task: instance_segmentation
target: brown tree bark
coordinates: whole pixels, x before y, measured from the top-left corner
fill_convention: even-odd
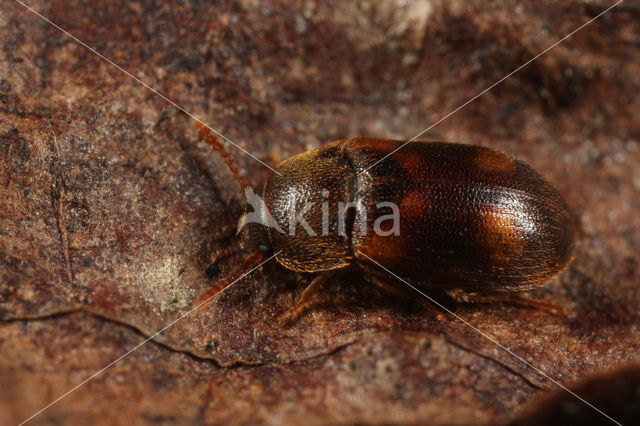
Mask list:
[[[195,299],[216,280],[210,257],[233,231],[242,207],[243,195],[218,156],[199,140],[186,115],[13,0],[5,0],[0,11],[0,424],[19,423],[191,309]],[[409,139],[613,4],[605,1],[504,2],[374,1],[348,2],[210,2],[37,0],[28,5],[264,161],[293,155],[337,139],[363,136]],[[291,326],[281,328],[274,319],[293,304],[312,277],[287,271],[272,261],[234,286],[219,299],[183,319],[33,419],[35,424],[122,423],[212,424],[243,423],[403,423],[460,424],[545,420],[530,414],[538,402],[566,398],[550,380],[453,317],[440,323],[419,305],[378,292],[355,271],[332,280],[318,296],[316,305]],[[640,8],[626,1],[450,117],[421,137],[489,146],[518,155],[550,179],[564,195],[581,230],[574,263],[557,279],[528,297],[565,307],[566,316],[504,304],[448,304],[449,309],[566,387],[597,373],[604,374],[639,358],[640,340],[638,247],[640,236],[640,36],[637,31]],[[257,187],[269,169],[230,146],[248,180]],[[620,409],[600,394],[587,394],[622,421],[637,397]],[[220,265],[219,277],[228,273],[241,254]],[[605,381],[614,393],[617,381]]]

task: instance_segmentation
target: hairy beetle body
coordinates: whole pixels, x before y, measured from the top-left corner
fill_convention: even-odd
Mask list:
[[[276,258],[283,266],[296,271],[317,272],[340,268],[355,262],[369,273],[385,275],[370,259],[415,284],[445,288],[511,290],[531,288],[546,283],[569,263],[573,251],[574,229],[569,211],[558,191],[527,164],[502,152],[478,146],[436,142],[413,142],[394,153],[402,142],[376,139],[359,138],[347,141],[339,141],[288,159],[278,169],[282,176],[274,174],[267,179],[263,193],[266,206],[282,229],[296,231],[282,233],[270,228],[268,245],[279,253]],[[376,220],[389,212],[377,208],[381,203],[393,203],[399,210],[399,232],[374,232]],[[351,206],[343,218],[344,235],[340,235],[339,203]],[[297,211],[305,205],[311,206],[298,217],[303,220],[292,224],[291,205]],[[329,207],[327,221],[323,221],[322,204]],[[389,158],[375,164],[390,153]]]
[[[296,317],[310,301],[314,293],[338,271],[350,265],[359,266],[367,280],[395,294],[409,288],[439,288],[460,302],[505,300],[537,308],[561,311],[559,307],[518,297],[512,292],[544,285],[568,265],[572,258],[574,245],[574,226],[567,206],[557,190],[526,163],[500,151],[477,146],[438,142],[414,142],[406,144],[399,141],[364,138],[337,141],[282,161],[275,173],[269,176],[259,192],[262,197],[253,192],[241,174],[233,158],[202,123],[196,122],[199,133],[222,157],[247,196],[247,209],[238,222],[243,248],[252,253],[237,269],[202,295],[200,300],[209,301],[253,269],[269,250],[281,265],[294,271],[319,273],[306,288],[296,305],[277,318],[282,323]],[[398,288],[398,278],[406,283]]]

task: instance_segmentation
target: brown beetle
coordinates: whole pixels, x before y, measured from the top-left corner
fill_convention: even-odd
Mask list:
[[[508,300],[544,308],[555,307],[515,296],[513,291],[530,289],[547,283],[569,264],[572,258],[574,243],[574,226],[567,206],[557,190],[526,163],[500,151],[478,146],[437,142],[413,142],[396,151],[403,142],[379,139],[358,138],[351,140],[341,140],[287,159],[277,167],[279,174],[270,175],[261,190],[269,220],[261,224],[247,220],[247,216],[259,214],[264,219],[265,212],[247,211],[240,221],[245,249],[254,253],[237,271],[205,295],[209,297],[219,292],[262,259],[258,247],[268,247],[282,266],[295,271],[320,273],[307,288],[296,306],[280,317],[281,321],[297,316],[313,294],[336,270],[354,264],[362,269],[367,280],[393,291],[408,289],[383,269],[391,271],[419,288],[443,290],[458,301]],[[248,188],[231,157],[200,123],[200,133],[222,155],[243,188]]]

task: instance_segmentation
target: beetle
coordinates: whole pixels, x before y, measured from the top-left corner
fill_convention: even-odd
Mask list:
[[[456,300],[464,302],[506,300],[540,308],[560,308],[517,296],[517,292],[547,284],[572,261],[575,233],[572,215],[558,190],[528,164],[504,152],[480,146],[441,142],[404,142],[381,139],[357,138],[337,141],[284,160],[259,190],[266,212],[251,211],[249,204],[239,222],[243,248],[253,254],[232,274],[204,295],[211,298],[259,262],[267,251],[274,253],[279,264],[292,271],[318,273],[305,290],[296,305],[278,318],[281,323],[296,318],[309,302],[312,295],[336,272],[350,265],[359,266],[365,279],[390,291],[401,292],[408,287],[391,276],[390,271],[420,289],[442,290]],[[223,156],[229,168],[245,191],[249,189],[233,158],[202,123],[196,123],[206,141]],[[398,208],[397,229],[381,229],[381,220],[389,216],[389,211],[377,209],[381,202]],[[268,214],[269,222],[247,221],[248,216]],[[297,230],[304,223],[307,232],[285,232]],[[349,206],[346,212],[335,206]],[[295,217],[290,211],[303,211]]]

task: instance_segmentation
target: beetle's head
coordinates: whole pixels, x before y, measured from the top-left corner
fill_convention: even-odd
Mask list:
[[[248,196],[248,203],[253,206],[253,211],[246,214],[240,223],[247,227],[249,222],[260,223],[260,233],[267,233],[269,244],[274,252],[278,253],[276,258],[281,265],[294,271],[315,272],[343,267],[350,262],[351,250],[348,241],[348,223],[339,219],[340,203],[346,203],[349,199],[349,183],[353,173],[347,161],[341,154],[340,145],[343,141],[336,141],[321,148],[291,157],[279,165],[278,172],[269,176],[261,192],[262,198],[251,203]]]

